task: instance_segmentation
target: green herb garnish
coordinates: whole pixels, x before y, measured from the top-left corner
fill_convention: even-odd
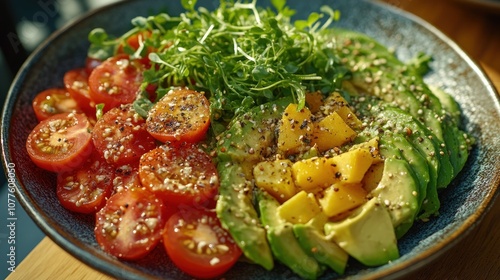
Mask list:
[[[326,6],[317,13],[313,13],[306,19],[292,22],[291,18],[295,12],[287,7],[284,0],[272,0],[273,8],[264,9],[256,6],[256,0],[250,2],[222,0],[216,10],[210,11],[202,7],[195,9],[196,0],[183,0],[182,4],[187,11],[175,17],[165,14],[137,18],[132,21],[134,28],[120,38],[111,38],[102,30],[92,32],[89,38],[93,45],[88,55],[101,58],[132,34],[141,30],[151,31],[151,36],[145,39],[139,50],[129,52],[132,57],[140,57],[142,51],[150,46],[157,51],[148,55],[154,66],[144,72],[144,88],[151,83],[157,85],[157,100],[169,91],[172,86],[187,86],[193,89],[206,92],[211,101],[212,119],[217,120],[228,120],[254,106],[278,99],[285,96],[292,96],[301,108],[305,103],[305,94],[309,91],[320,91],[326,94],[340,88],[342,80],[348,75],[348,71],[342,65],[332,46],[333,42],[326,30],[332,22],[338,20],[339,13]]]

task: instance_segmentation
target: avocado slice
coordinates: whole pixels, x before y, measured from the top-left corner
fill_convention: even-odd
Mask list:
[[[223,227],[229,232],[244,254],[249,260],[264,267],[265,269],[270,270],[274,267],[274,261],[273,256],[266,238],[266,231],[259,222],[258,214],[253,205],[251,191],[253,185],[251,181],[246,179],[242,166],[235,163],[219,163],[219,169],[220,182],[219,195],[216,206],[216,213]]]
[[[272,128],[280,118],[285,106],[291,101],[287,99],[283,99],[272,104],[267,104],[259,106],[236,118],[231,122],[228,129],[218,137],[217,150],[218,170],[220,178],[219,194],[216,207],[216,213],[222,225],[231,235],[248,259],[268,270],[274,268],[274,260],[266,236],[266,232],[259,221],[258,215],[253,204],[253,197],[252,190],[254,186],[250,175],[254,164],[260,161],[268,152],[267,148],[271,146],[274,140],[275,134]]]
[[[371,193],[376,200],[387,208],[393,225],[396,230],[396,237],[399,238],[410,228],[414,221],[419,209],[418,182],[413,170],[406,160],[391,158],[385,160],[382,178],[378,185]]]
[[[363,264],[369,266],[377,266],[386,264],[391,261],[399,258],[399,252],[396,237],[389,212],[386,207],[375,198],[370,200],[355,210],[350,216],[343,220],[338,222],[327,222],[324,227],[325,234],[330,237],[351,256]]]
[[[372,38],[364,34],[349,30],[338,28],[333,28],[331,32],[336,41],[337,54],[345,64],[352,74],[352,83],[357,87],[370,94],[378,97],[388,103],[408,111],[413,116],[418,117],[420,108],[427,108],[437,112],[442,112],[442,106],[439,99],[432,92],[424,82],[418,70],[413,67],[407,65],[401,61],[388,49]]]
[[[344,274],[349,256],[347,253],[334,242],[324,234],[324,225],[328,219],[327,215],[319,214],[308,222],[307,224],[297,224],[293,225],[293,231],[300,245],[306,253],[315,258],[318,262],[327,266],[340,275]]]
[[[325,267],[319,264],[314,257],[306,253],[295,236],[293,229],[293,224],[286,221],[279,216],[277,209],[280,205],[278,201],[262,190],[257,190],[257,199],[261,216],[260,218],[267,231],[267,237],[272,251],[275,258],[284,264],[301,277],[307,279],[315,279],[325,272]]]

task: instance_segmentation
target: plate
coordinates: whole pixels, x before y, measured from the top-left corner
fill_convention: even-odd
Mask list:
[[[500,118],[500,102],[494,87],[479,67],[455,44],[432,26],[418,18],[380,2],[340,0],[333,1],[289,1],[292,8],[299,11],[297,17],[305,17],[326,3],[341,11],[341,19],[335,25],[366,33],[392,49],[400,59],[406,60],[423,51],[433,56],[432,71],[425,78],[428,83],[441,87],[454,96],[459,103],[464,115],[464,128],[478,140],[466,166],[449,187],[440,193],[442,204],[440,216],[425,223],[419,221],[399,243],[401,258],[381,267],[367,268],[351,260],[345,275],[341,277],[333,273],[324,275],[324,279],[349,278],[397,277],[418,269],[455,244],[477,224],[494,200],[500,180],[500,167],[497,163],[500,146],[500,126],[494,125]],[[93,234],[94,220],[92,216],[71,213],[60,206],[55,193],[55,176],[36,167],[29,159],[24,144],[28,135],[37,122],[31,107],[31,101],[38,92],[49,87],[62,86],[62,78],[66,70],[83,66],[88,46],[87,35],[93,28],[102,27],[112,34],[120,34],[130,28],[130,20],[138,15],[147,16],[161,11],[176,15],[183,11],[179,1],[159,1],[134,0],[120,2],[89,13],[63,29],[50,36],[27,60],[17,75],[11,87],[3,110],[1,131],[3,163],[5,168],[15,166],[16,193],[18,200],[38,226],[56,243],[78,259],[96,269],[117,278],[124,279],[162,278],[167,279],[192,279],[176,269],[160,246],[144,259],[134,262],[117,260],[99,249]],[[296,276],[289,270],[281,266],[271,271],[241,261],[223,277],[230,279],[292,279]],[[220,1],[210,1],[206,8],[214,8]],[[259,6],[267,6],[270,2],[258,1]]]

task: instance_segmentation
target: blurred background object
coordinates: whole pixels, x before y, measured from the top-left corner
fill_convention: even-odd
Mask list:
[[[44,0],[28,1],[0,0],[0,7],[0,101],[2,108],[11,83],[20,68],[31,52],[53,32],[70,23],[88,11],[119,0]],[[16,228],[15,261],[18,265],[22,260],[42,239],[45,235],[36,225],[22,208],[16,200],[15,208]],[[8,238],[10,233],[8,227],[2,226],[0,230],[0,279],[4,279],[10,273],[7,262],[10,244]],[[6,178],[4,172],[0,172],[0,210],[0,221],[7,221],[8,213],[7,209],[8,197]]]

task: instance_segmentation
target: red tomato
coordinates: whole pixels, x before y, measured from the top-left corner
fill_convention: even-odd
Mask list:
[[[130,60],[127,55],[117,55],[106,60],[94,69],[90,75],[88,83],[89,83],[91,99],[95,101],[96,104],[103,103],[105,104],[104,110],[109,110],[122,104],[132,103],[136,97],[143,79],[142,73],[145,68],[143,64],[136,60]]]
[[[115,172],[113,182],[113,193],[117,193],[130,188],[138,187],[142,188],[139,177],[138,172],[138,162],[134,163],[120,166],[115,168]]]
[[[204,94],[196,91],[185,89],[178,89],[167,94],[161,99],[150,109],[146,123],[148,132],[154,137],[162,142],[175,141],[196,142],[202,140],[205,136],[210,124],[210,112],[209,103]]]
[[[164,246],[172,262],[184,272],[196,278],[212,278],[219,277],[231,268],[241,255],[241,251],[232,238],[221,226],[219,221],[214,212],[205,210],[191,209],[187,211],[182,210],[170,218],[167,222],[163,236]]]
[[[139,161],[142,154],[155,148],[156,146],[156,140],[145,130],[145,121],[133,110],[132,105],[128,104],[112,109],[104,114],[96,123],[92,132],[92,136],[93,142],[96,148],[106,160],[107,162],[117,166]]]
[[[160,147],[152,150],[141,157],[139,168],[139,177],[143,186],[153,192],[169,204],[178,205],[200,205],[205,206],[209,204],[217,193],[219,184],[217,169],[211,158],[202,150],[193,144],[187,144],[174,147],[170,147],[166,145]]]
[[[93,149],[90,131],[91,127],[87,118],[84,114],[66,113],[62,113],[53,116],[41,122],[32,130],[27,139],[26,143],[26,147],[28,154],[33,162],[38,166],[48,171],[59,172],[71,170],[81,165],[90,155]]]
[[[57,180],[57,195],[61,204],[67,209],[79,213],[94,213],[104,206],[106,200],[111,194],[112,189],[114,168],[105,162],[99,154],[93,152],[93,155],[82,165],[77,169],[72,171],[59,173]]]
[[[43,91],[38,94],[34,99],[32,103],[33,108],[38,120],[41,121],[46,119],[56,114],[69,112],[82,113],[81,109],[78,106],[76,101],[70,95],[66,89],[58,88],[52,88]]]
[[[88,80],[89,76],[85,68],[76,68],[78,69],[73,69],[66,72],[63,78],[65,87],[73,98],[75,99],[79,106],[85,112],[93,119],[95,118],[96,109],[95,108],[95,103],[90,97]]]
[[[161,200],[157,199],[152,193],[140,188],[132,188],[115,194],[109,198],[106,204],[96,215],[96,220],[95,235],[98,243],[102,249],[112,255],[122,259],[138,259],[148,254],[158,243],[161,239],[161,235],[166,221],[165,210]]]
[[[136,52],[141,46],[151,35],[151,31],[147,30],[143,30],[133,34],[125,40],[125,42],[119,45],[117,52],[119,54],[128,53],[125,51],[125,47],[129,47],[131,51]],[[141,58],[142,56],[141,62],[145,64],[149,69],[150,63],[148,56],[149,53],[154,51],[154,47],[149,46],[141,51]]]

